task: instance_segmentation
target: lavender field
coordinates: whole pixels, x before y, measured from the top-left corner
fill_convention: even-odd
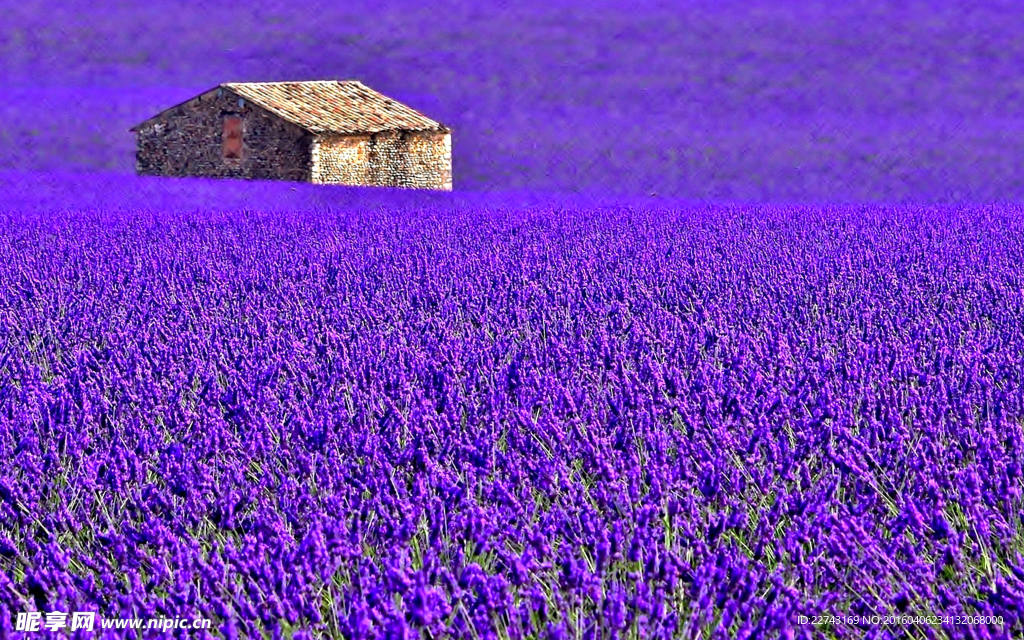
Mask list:
[[[228,638],[305,628],[353,637],[510,637],[691,637],[701,628],[718,637],[790,637],[798,615],[831,612],[1004,616],[991,638],[1019,633],[1024,576],[1021,461],[1024,456],[1024,225],[1016,208],[654,208],[646,206],[505,209],[480,202],[447,206],[408,198],[403,207],[290,212],[111,209],[8,214],[0,246],[4,347],[0,380],[3,597],[6,605],[77,610],[90,605],[154,616],[186,608],[224,622]]]
[[[1024,149],[1019,103],[1023,18],[1012,3],[949,3],[677,2],[636,6],[606,0],[580,5],[356,2],[291,7],[263,1],[232,10],[200,3],[17,4],[0,30],[0,482],[0,637],[613,639],[617,638],[1024,638],[1024,187],[1018,170]],[[129,125],[220,81],[353,77],[435,116],[454,128],[455,193],[134,177]],[[109,617],[212,619],[210,630],[27,632],[14,628],[19,613],[90,611]]]

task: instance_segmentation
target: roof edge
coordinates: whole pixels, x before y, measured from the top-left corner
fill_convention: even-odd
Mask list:
[[[158,119],[169,112],[210,93],[218,89],[225,89],[231,91],[230,87],[226,87],[225,83],[221,83],[199,93],[194,95],[189,98],[164,109],[152,116],[129,128],[128,131],[132,133],[136,133],[141,129],[150,123]]]
[[[439,127],[423,128],[397,127],[388,127],[380,129],[361,131],[338,131],[314,129],[302,127],[314,135],[319,136],[346,137],[354,137],[370,135],[374,135],[378,133],[390,132],[394,131],[420,133],[420,132],[437,133],[444,133],[448,134],[452,133],[452,129],[442,124],[438,123]]]

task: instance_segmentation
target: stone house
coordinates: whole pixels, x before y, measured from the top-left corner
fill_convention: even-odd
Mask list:
[[[224,83],[164,111],[131,128],[137,136],[136,171],[141,175],[218,177],[452,190],[451,129],[355,81],[312,81],[304,82]]]

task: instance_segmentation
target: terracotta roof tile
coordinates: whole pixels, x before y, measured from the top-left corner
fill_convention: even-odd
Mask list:
[[[225,83],[219,85],[291,122],[315,133],[372,133],[388,130],[448,130],[445,126],[404,105],[385,96],[356,81],[305,81],[301,82]]]
[[[449,131],[448,127],[427,117],[411,108],[377,92],[357,81],[315,81],[248,83],[223,83],[174,107],[165,110],[130,129],[135,132],[177,107],[208,95],[219,88],[228,90],[289,121],[314,133],[373,133],[390,130],[426,130]]]

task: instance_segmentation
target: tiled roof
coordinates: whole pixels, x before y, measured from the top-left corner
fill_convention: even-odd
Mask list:
[[[225,83],[221,86],[291,122],[315,133],[372,133],[388,130],[447,130],[445,126],[404,105],[385,96],[356,81],[305,81],[301,82]]]
[[[377,92],[357,81],[316,81],[248,83],[223,83],[201,94],[201,98],[219,89],[226,89],[288,121],[315,133],[373,133],[390,130],[420,131],[425,130],[448,131],[448,127],[427,117],[411,108]],[[172,107],[129,129],[135,132],[176,107]],[[195,98],[181,104],[191,103]]]

